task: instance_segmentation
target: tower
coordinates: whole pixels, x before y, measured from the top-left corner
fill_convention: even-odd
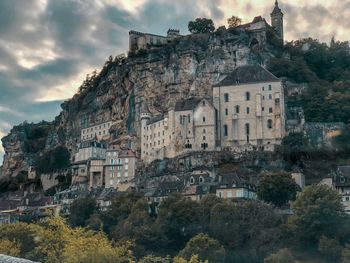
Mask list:
[[[271,24],[273,28],[274,28],[278,35],[281,39],[282,43],[284,42],[284,38],[283,19],[283,15],[284,15],[280,8],[279,9],[278,1],[276,0],[275,2],[275,6],[271,14]]]
[[[140,111],[141,129],[141,159],[143,160],[146,156],[145,144],[148,143],[148,138],[147,133],[148,135],[147,128],[147,123],[151,118],[151,114],[149,110],[148,105],[146,102],[142,102]]]

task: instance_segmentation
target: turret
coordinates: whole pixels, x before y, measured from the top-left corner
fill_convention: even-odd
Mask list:
[[[284,15],[280,8],[279,9],[278,1],[276,0],[275,2],[275,6],[271,14],[271,24],[280,38],[283,44],[284,40],[283,17]]]

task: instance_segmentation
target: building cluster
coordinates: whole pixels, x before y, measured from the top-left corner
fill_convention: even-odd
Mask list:
[[[282,81],[260,65],[245,65],[237,68],[220,82],[213,86],[213,99],[192,97],[178,101],[174,108],[170,108],[166,114],[152,116],[145,105],[141,114],[141,159],[146,165],[157,159],[171,158],[191,152],[202,151],[215,151],[228,150],[237,152],[259,150],[272,151],[276,145],[280,145],[285,133],[285,113],[284,90]]]

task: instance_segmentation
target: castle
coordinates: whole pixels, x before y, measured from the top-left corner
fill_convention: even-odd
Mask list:
[[[257,46],[255,45],[261,46],[265,45],[268,37],[275,37],[279,42],[283,44],[284,40],[284,26],[283,17],[284,15],[280,8],[277,0],[276,0],[274,8],[270,15],[271,19],[271,26],[262,16],[256,16],[252,22],[238,26],[237,28],[244,31],[249,34],[250,38],[249,45],[251,47]],[[162,36],[149,33],[138,32],[133,30],[129,31],[129,52],[132,53],[136,52],[140,50],[144,50],[163,45],[167,43],[171,43],[175,39],[181,37],[179,30],[175,29],[169,29],[167,32],[167,36]]]

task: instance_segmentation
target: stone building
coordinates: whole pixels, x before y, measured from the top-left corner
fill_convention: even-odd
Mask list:
[[[283,13],[280,8],[277,0],[276,0],[274,8],[271,14],[271,26],[262,16],[256,16],[251,23],[244,24],[237,27],[247,31],[250,35],[250,39],[249,43],[250,47],[254,47],[256,45],[261,46],[265,45],[268,38],[274,37],[282,43],[284,42],[284,34]]]
[[[82,129],[81,130],[81,141],[87,141],[95,139],[99,140],[107,140],[111,137],[110,136],[109,130],[113,123],[112,121],[107,121],[109,122],[105,122],[92,126]]]
[[[104,167],[105,171],[105,188],[121,188],[125,189],[127,183],[131,186],[130,182],[134,179],[137,160],[135,153],[129,149],[121,148],[117,145],[112,145],[107,149],[106,156],[106,162]]]
[[[85,161],[94,158],[105,158],[106,151],[106,147],[101,143],[94,140],[83,142],[82,142],[79,147],[78,151],[75,155],[74,161],[76,162]]]
[[[179,36],[180,36],[180,31],[176,29],[169,29],[167,32],[167,36],[163,36],[147,33],[138,32],[133,30],[129,32],[129,52],[135,52],[142,49],[147,49],[153,46],[161,45],[170,42],[175,38]]]
[[[170,109],[165,115],[159,115],[152,118],[150,113],[145,110],[141,114],[141,158],[146,164],[158,159],[172,158],[185,153],[195,151],[216,151],[215,138],[216,127],[215,129],[216,120],[215,109],[209,100],[195,97],[191,97],[186,99],[178,101],[175,105],[175,107]]]
[[[213,87],[213,95],[214,105],[217,110],[217,140],[222,149],[226,149],[235,151],[248,150],[260,149],[269,151],[274,149],[273,145],[280,144],[282,139],[285,135],[285,107],[282,81],[260,65],[245,65],[247,66],[238,67],[218,84]]]
[[[92,188],[102,187],[104,184],[104,179],[103,181],[104,175],[103,177],[104,173],[105,158],[94,158],[90,159],[88,167],[89,173],[89,187]]]

